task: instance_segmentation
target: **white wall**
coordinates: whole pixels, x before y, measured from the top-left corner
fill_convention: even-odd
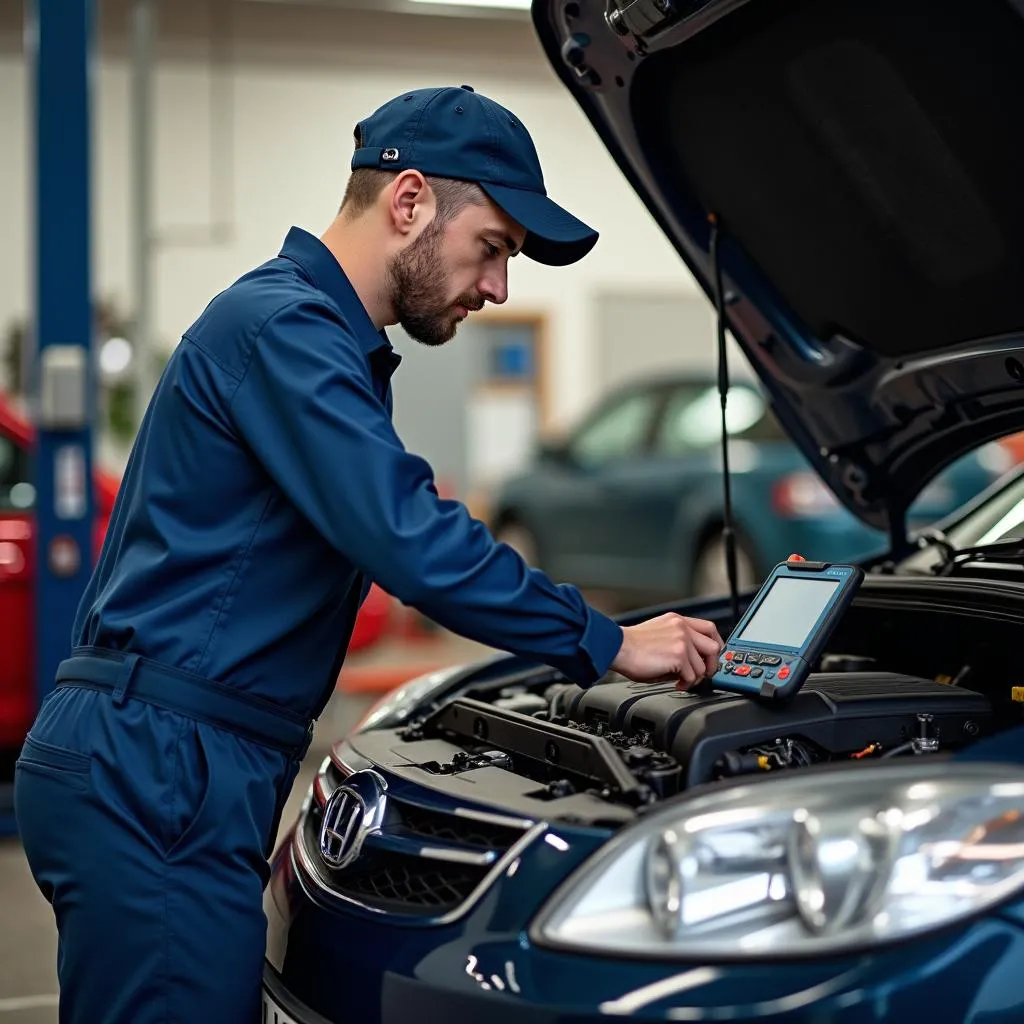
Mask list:
[[[213,294],[251,266],[275,254],[288,227],[294,223],[317,232],[334,216],[346,179],[355,121],[407,87],[468,82],[516,111],[531,130],[541,156],[550,193],[602,231],[601,243],[587,259],[572,268],[548,269],[521,259],[512,263],[510,306],[547,313],[553,350],[551,392],[555,422],[570,421],[587,405],[599,384],[590,353],[597,306],[592,296],[605,289],[697,290],[691,278],[606,153],[587,122],[548,67],[528,24],[376,14],[238,0],[230,5],[232,127],[229,136],[234,225],[227,243],[161,247],[155,264],[157,333],[168,348]],[[160,233],[207,222],[211,203],[209,61],[212,7],[197,0],[179,0],[161,7],[161,52],[156,81],[156,220]],[[94,92],[94,288],[131,310],[130,71],[123,0],[105,0]],[[0,252],[0,329],[29,308],[31,222],[27,80],[18,27],[8,13],[0,27],[0,222],[5,236]]]

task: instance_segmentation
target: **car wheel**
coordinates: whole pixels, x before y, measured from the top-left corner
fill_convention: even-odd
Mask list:
[[[729,593],[729,583],[726,562],[726,552],[724,538],[718,532],[706,540],[700,548],[694,561],[692,576],[691,596],[703,598],[720,597]],[[741,592],[758,584],[757,569],[755,559],[743,541],[736,537],[736,563],[738,588]]]
[[[506,544],[512,548],[532,567],[538,567],[538,548],[536,539],[530,530],[518,520],[507,520],[498,527],[495,536],[498,541]]]

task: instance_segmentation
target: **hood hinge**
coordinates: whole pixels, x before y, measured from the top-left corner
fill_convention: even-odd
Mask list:
[[[640,48],[643,40],[656,33],[669,22],[676,20],[680,14],[678,0],[608,0],[605,18],[606,22],[616,34]]]

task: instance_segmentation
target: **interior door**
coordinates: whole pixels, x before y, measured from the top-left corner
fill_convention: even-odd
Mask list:
[[[22,743],[35,709],[34,686],[35,621],[33,581],[34,573],[35,529],[34,515],[35,491],[31,481],[28,451],[9,436],[0,433],[0,748],[17,747]]]

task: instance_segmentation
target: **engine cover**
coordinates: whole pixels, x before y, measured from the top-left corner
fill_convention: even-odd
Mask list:
[[[723,755],[780,739],[806,740],[832,758],[846,757],[876,743],[889,750],[917,735],[919,712],[933,715],[933,734],[938,737],[941,750],[955,749],[991,731],[994,717],[989,700],[981,694],[915,677],[883,672],[814,673],[798,694],[783,704],[770,704],[735,695],[716,692],[698,694],[679,691],[671,684],[652,686],[625,682],[619,677],[562,699],[569,721],[583,729],[624,734],[670,755],[683,766],[683,787],[712,780]]]

